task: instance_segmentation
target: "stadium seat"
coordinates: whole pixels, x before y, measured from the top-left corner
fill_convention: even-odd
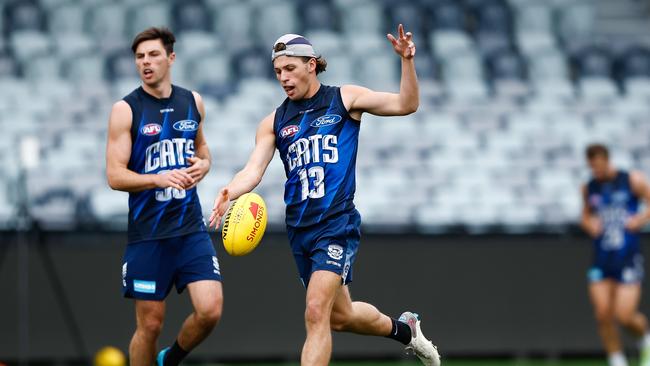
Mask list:
[[[16,77],[19,75],[20,71],[19,65],[16,62],[13,57],[6,53],[0,51],[0,80],[5,78],[12,77]]]
[[[3,15],[4,34],[17,31],[24,32],[40,32],[45,30],[45,15],[38,2],[34,0],[26,0],[24,1],[19,1],[9,2],[4,6]]]
[[[530,55],[546,53],[546,52],[557,53],[557,47],[555,39],[551,33],[528,31],[521,31],[516,33],[516,43],[518,47],[524,55]]]
[[[86,36],[82,33],[66,33],[53,37],[57,55],[63,59],[67,59],[80,56],[89,53],[93,50],[95,43],[90,37]]]
[[[613,69],[611,57],[608,51],[604,48],[587,46],[586,48],[576,51],[572,58],[575,65],[578,77],[611,77]]]
[[[434,29],[437,31],[462,31],[465,29],[466,19],[466,15],[461,3],[454,1],[445,1],[433,5],[431,8],[431,16],[426,18],[430,19],[430,23],[427,28],[430,29]]]
[[[84,29],[85,17],[85,8],[77,4],[67,4],[51,9],[48,15],[48,28],[50,33],[57,34],[67,33],[78,34],[82,34]]]
[[[88,9],[87,18],[88,16],[87,28],[93,36],[97,39],[109,38],[114,39],[121,39],[126,36],[129,39],[135,35],[135,33],[127,33],[127,9],[125,5],[119,2],[117,3],[104,4]]]
[[[269,52],[268,49],[256,48],[243,50],[233,55],[231,59],[232,67],[240,81],[247,79],[251,79],[260,78],[269,79],[274,76],[274,73]]]
[[[372,2],[358,2],[350,5],[341,10],[342,29],[345,34],[349,36],[359,33],[384,34],[386,33],[385,23],[383,20],[383,12],[379,4]]]
[[[63,74],[62,69],[61,60],[58,58],[50,56],[43,56],[31,58],[29,62],[26,62],[23,66],[25,76],[29,79],[35,81],[44,79],[48,80],[52,79],[56,80],[60,80]]]
[[[520,7],[517,10],[517,16],[516,20],[518,32],[525,32],[551,34],[553,27],[553,21],[552,8],[545,2],[536,2],[529,5]]]
[[[309,39],[317,53],[323,56],[327,59],[330,56],[337,55],[343,53],[348,46],[344,42],[343,38],[336,32],[325,30],[317,30],[311,31],[312,30],[305,32],[304,36]],[[270,54],[269,49],[264,50]]]
[[[179,32],[176,37],[176,42],[174,50],[178,57],[189,59],[217,52],[221,45],[220,39],[216,37],[210,32],[199,30],[186,30],[188,31]]]
[[[322,1],[307,1],[299,4],[297,11],[302,22],[302,33],[307,33],[319,31],[330,32],[334,32],[338,29],[340,29],[339,18],[337,11],[330,2]]]
[[[453,55],[460,53],[464,53],[469,52],[472,48],[472,41],[468,35],[465,32],[456,30],[445,30],[443,31],[436,31],[430,34],[430,48],[434,51],[435,55],[441,58],[448,58]]]
[[[394,28],[399,24],[403,24],[406,30],[413,33],[415,43],[419,45],[426,45],[426,37],[428,29],[425,22],[426,13],[422,10],[423,7],[416,3],[400,3],[386,7],[387,14],[386,18],[388,23],[383,27],[393,33],[395,32]]]
[[[170,4],[163,2],[140,4],[130,6],[127,15],[127,34],[134,36],[145,29],[151,26],[161,26],[172,27],[172,22],[170,8]]]
[[[494,79],[513,79],[522,80],[526,78],[526,66],[520,55],[512,51],[506,51],[494,54],[486,60],[486,64],[490,77]]]
[[[215,36],[219,38],[226,49],[230,52],[234,52],[243,49],[249,48],[255,45],[253,34],[253,7],[244,2],[234,2],[223,5],[213,10],[213,28],[215,32]]]
[[[14,55],[18,61],[24,61],[30,58],[41,55],[46,55],[50,53],[52,49],[52,44],[50,38],[44,33],[29,30],[31,31],[15,31],[10,34],[10,46]]]
[[[296,33],[300,29],[300,23],[295,6],[292,2],[276,1],[256,8],[255,15],[254,25],[256,32],[256,37],[262,45],[270,49],[277,38],[284,34],[291,33]]]
[[[489,0],[487,1],[483,1],[474,8],[474,10],[476,21],[476,27],[475,31],[479,33],[483,32],[500,34],[503,37],[509,37],[512,33],[512,15],[509,8],[506,3],[500,0]]]
[[[106,55],[106,69],[109,80],[113,80],[125,78],[137,78],[138,76],[134,56],[131,50],[124,49]]]
[[[393,53],[382,53],[364,59],[363,61],[359,59],[356,63],[357,67],[355,73],[355,77],[363,85],[376,90],[391,90],[395,91],[399,90],[399,79],[400,75],[397,67],[398,59]]]
[[[337,54],[326,58],[328,65],[326,70],[320,77],[325,84],[332,85],[340,85],[348,83],[355,79],[354,67],[352,58],[346,54]]]
[[[72,59],[66,63],[66,70],[65,74],[71,81],[84,83],[85,82],[95,82],[104,79],[106,75],[105,68],[105,59],[100,56],[91,55]]]
[[[618,90],[616,85],[610,78],[600,77],[587,77],[579,80],[578,84],[579,94],[583,99],[599,101],[615,99],[618,95]]]
[[[177,32],[197,31],[198,32],[209,32],[211,27],[211,18],[209,10],[201,0],[181,1],[178,0],[173,2],[171,9],[173,29]]]
[[[576,1],[564,6],[556,7],[557,29],[562,40],[568,42],[578,40],[588,37],[592,32],[594,27],[595,11],[593,7],[593,3],[588,1]]]
[[[120,229],[125,229],[128,221],[128,193],[112,190],[106,186],[102,185],[94,189],[90,195],[90,204],[91,212],[98,221],[107,228]]]

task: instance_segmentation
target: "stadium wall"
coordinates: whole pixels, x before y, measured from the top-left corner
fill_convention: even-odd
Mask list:
[[[395,317],[408,308],[421,314],[424,330],[439,346],[444,355],[477,355],[555,356],[600,353],[600,348],[587,298],[585,274],[590,261],[590,244],[587,238],[571,234],[526,236],[491,235],[481,236],[454,235],[442,236],[367,234],[363,239],[351,287],[353,298],[371,302]],[[45,254],[50,253],[88,353],[92,354],[103,345],[114,345],[126,351],[134,326],[133,304],[121,298],[121,261],[126,234],[112,232],[78,233],[47,233],[30,236],[28,271],[29,291],[29,358],[34,359],[81,359],[52,286],[52,277],[46,270]],[[298,359],[304,335],[302,319],[304,295],[284,233],[270,233],[254,253],[246,257],[228,257],[220,250],[221,267],[224,277],[225,305],[223,319],[213,335],[192,354],[194,360],[277,359]],[[20,320],[18,285],[21,279],[15,233],[2,233],[0,237],[0,361],[16,360],[21,355],[18,340]],[[401,347],[392,340],[336,334],[334,358],[403,357]],[[190,306],[187,296],[177,296],[172,289],[161,344],[170,344]],[[648,311],[648,294],[646,290],[641,307]]]

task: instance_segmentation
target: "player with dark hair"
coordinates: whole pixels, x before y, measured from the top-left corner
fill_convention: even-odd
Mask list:
[[[303,284],[307,287],[305,319],[307,335],[302,351],[301,360],[302,365],[328,365],[332,349],[331,330],[393,338],[413,350],[425,365],[440,365],[438,351],[421,332],[418,315],[405,311],[398,320],[389,317],[370,304],[352,300],[348,288],[360,238],[360,216],[353,203],[355,188],[355,166],[361,117],[364,112],[384,116],[400,116],[416,112],[419,102],[419,94],[414,62],[415,48],[411,33],[404,33],[403,25],[399,25],[397,38],[387,35],[401,61],[402,74],[399,93],[376,92],[353,84],[337,87],[322,85],[316,74],[325,70],[326,62],[316,54],[312,45],[306,38],[295,34],[286,34],[276,41],[272,50],[272,60],[276,76],[287,96],[283,104],[262,120],[257,130],[255,147],[246,165],[217,196],[209,224],[217,227],[232,200],[251,190],[258,185],[277,148],[283,161],[287,180],[285,186],[286,222],[291,247]]]
[[[641,293],[641,282],[644,274],[643,257],[640,252],[639,231],[650,219],[650,210],[639,211],[640,201],[650,204],[650,187],[642,173],[635,171],[628,172],[616,169],[610,162],[608,148],[600,144],[592,144],[586,150],[586,156],[592,175],[591,180],[582,187],[584,202],[581,226],[594,240],[594,262],[588,273],[590,297],[594,307],[599,333],[608,356],[609,366],[626,366],[627,362],[617,330],[617,322],[640,340],[641,358],[641,366],[650,366],[650,336],[647,318],[638,309]]]
[[[173,285],[180,294],[187,286],[194,311],[185,321],[173,346],[160,351],[157,362],[159,366],[175,366],[195,347],[208,336],[220,318],[223,300],[220,271],[215,249],[208,234],[195,187],[210,170],[210,154],[202,130],[202,122],[205,118],[205,110],[200,94],[172,85],[170,71],[175,59],[173,48],[174,36],[167,28],[150,28],[135,36],[132,47],[142,85],[113,106],[109,123],[107,150],[107,176],[109,185],[114,189],[129,192],[128,242],[122,268],[123,295],[134,299],[137,326],[129,347],[130,366],[149,366],[153,362],[165,312],[165,299]]]

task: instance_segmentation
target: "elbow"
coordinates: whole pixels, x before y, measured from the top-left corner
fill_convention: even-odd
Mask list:
[[[109,187],[114,190],[119,190],[120,188],[119,184],[118,183],[115,179],[110,176],[107,176],[107,179]]]
[[[419,106],[419,100],[418,98],[414,98],[410,100],[409,100],[402,104],[401,113],[403,115],[408,115],[416,112]]]
[[[408,115],[412,114],[416,112],[419,106],[419,103],[417,102],[406,105],[406,106],[403,107],[402,111],[402,115]]]
[[[107,181],[110,188],[114,190],[123,190],[123,188],[120,182],[120,181],[115,175],[108,172],[107,175]]]

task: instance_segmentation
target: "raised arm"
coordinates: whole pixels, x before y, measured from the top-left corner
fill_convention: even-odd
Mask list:
[[[398,39],[391,34],[386,35],[391,42],[395,51],[401,57],[401,76],[400,89],[399,93],[377,92],[364,87],[353,85],[346,85],[342,86],[341,90],[343,101],[351,116],[356,119],[360,119],[362,113],[367,112],[375,115],[388,116],[393,116],[406,115],[415,112],[419,105],[419,91],[417,77],[414,62],[414,57],[416,49],[412,40],[412,36],[411,32],[404,33],[403,24],[398,25]]]
[[[257,130],[254,150],[251,154],[247,163],[244,168],[235,175],[231,182],[221,189],[216,198],[210,220],[210,227],[218,228],[220,224],[221,218],[225,213],[229,205],[229,201],[237,198],[243,194],[252,191],[260,182],[272,158],[275,151],[275,135],[273,129],[273,124],[275,111],[262,120]]]
[[[128,104],[122,100],[113,105],[109,121],[108,136],[106,154],[106,172],[109,185],[112,189],[129,192],[136,192],[159,187],[161,188],[172,187],[182,190],[194,183],[195,180],[187,173],[181,170],[173,170],[164,174],[139,174],[128,169],[128,163],[130,159],[132,142],[131,135],[131,129],[132,119],[131,110]]]
[[[650,202],[650,187],[646,178],[640,171],[632,171],[630,174],[630,185],[633,193],[645,203],[645,209],[637,214],[629,218],[626,224],[626,229],[633,231],[640,231],[650,220],[650,209],[648,209]]]

